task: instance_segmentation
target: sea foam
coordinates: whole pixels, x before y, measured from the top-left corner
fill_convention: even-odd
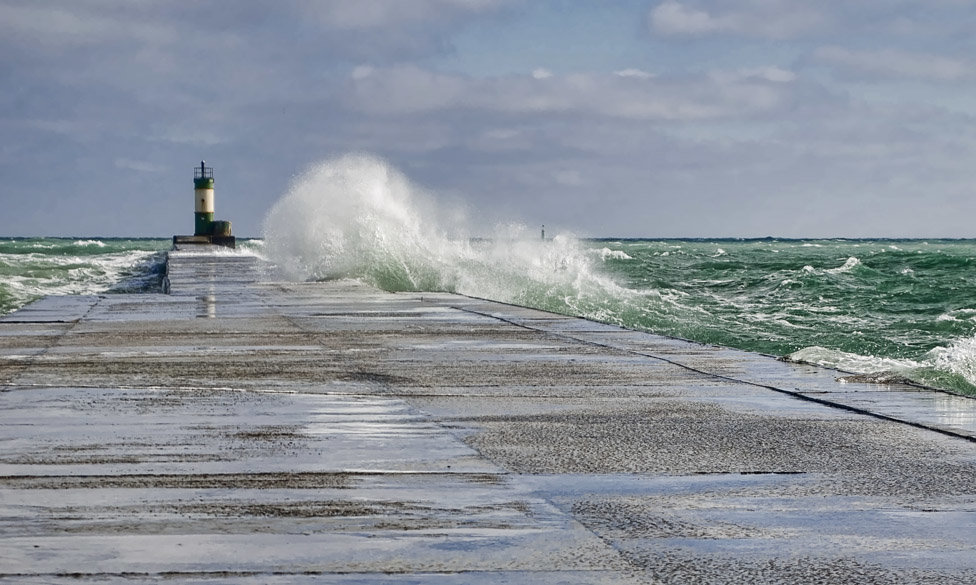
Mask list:
[[[12,311],[38,298],[49,295],[97,294],[117,292],[145,292],[158,290],[164,266],[164,255],[157,248],[162,242],[148,242],[113,241],[109,244],[102,240],[72,240],[50,238],[39,241],[8,241],[0,253],[0,315]]]

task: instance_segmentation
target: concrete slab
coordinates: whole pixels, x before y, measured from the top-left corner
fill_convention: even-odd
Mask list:
[[[0,316],[0,323],[70,323],[78,321],[88,313],[99,301],[101,297],[88,295],[79,295],[75,296],[52,296],[39,299],[15,312]]]
[[[905,386],[839,382],[837,372],[447,293],[384,293],[353,282],[275,283],[270,267],[251,256],[225,251],[172,253],[167,274],[171,294],[50,298],[0,319],[0,583],[571,583],[962,583],[976,579],[976,454],[974,400]]]

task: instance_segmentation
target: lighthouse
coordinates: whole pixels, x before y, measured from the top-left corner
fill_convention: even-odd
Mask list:
[[[214,168],[206,166],[206,161],[201,161],[199,166],[194,168],[193,180],[194,184],[194,236],[173,236],[174,249],[197,245],[215,245],[233,248],[236,247],[236,239],[231,233],[231,221],[214,220],[215,209],[214,192]]]
[[[212,225],[214,221],[214,185],[213,168],[206,166],[205,161],[201,161],[200,166],[194,169],[195,228],[194,235],[201,236],[212,234]]]

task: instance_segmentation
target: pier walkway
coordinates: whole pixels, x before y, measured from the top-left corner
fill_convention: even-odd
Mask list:
[[[351,282],[277,283],[257,259],[236,254],[173,252],[169,262],[169,294],[48,297],[0,319],[0,583],[431,583],[441,585],[493,583],[976,583],[976,400],[905,386],[838,381],[839,372],[627,330],[569,317],[446,293],[385,293]]]

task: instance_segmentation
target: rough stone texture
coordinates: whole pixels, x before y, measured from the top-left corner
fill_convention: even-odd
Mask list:
[[[172,294],[49,297],[0,320],[0,583],[653,583],[976,583],[976,400],[900,385],[837,381],[841,373],[446,293],[387,294],[351,282],[275,283],[262,263],[242,255],[173,253],[168,274]]]

